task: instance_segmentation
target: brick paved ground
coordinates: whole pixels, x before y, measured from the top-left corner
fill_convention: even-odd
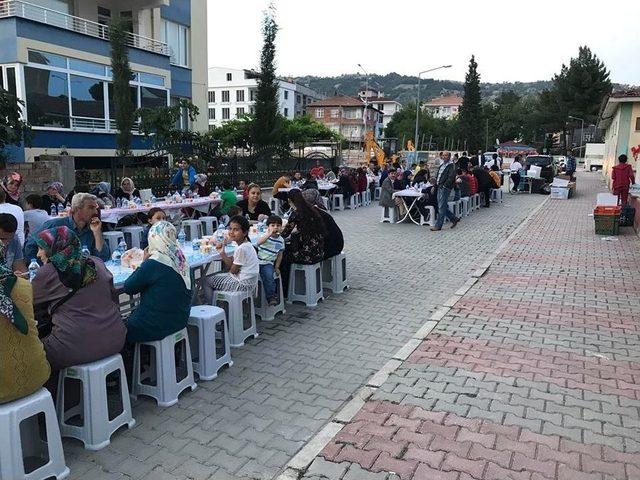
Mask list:
[[[594,234],[592,212],[596,192],[604,190],[598,176],[584,173],[578,179],[579,196],[569,201],[549,200],[496,258],[485,275],[457,302],[433,330],[322,451],[302,478],[307,479],[444,479],[449,480],[640,479],[640,296],[636,293],[640,280],[640,240],[630,230],[610,242]]]
[[[487,254],[491,253],[544,198],[536,195],[506,196],[503,205],[480,211],[462,222],[456,229],[433,233],[424,226],[379,224],[379,208],[373,206],[355,211],[340,212],[334,215],[345,233],[350,289],[346,294],[330,297],[313,310],[295,306],[271,323],[259,323],[260,337],[233,351],[234,366],[210,382],[200,382],[197,390],[183,394],[178,405],[166,409],[157,407],[149,400],[141,400],[134,407],[134,415],[138,423],[132,430],[117,433],[110,446],[98,452],[85,451],[73,440],[63,441],[72,479],[130,478],[179,479],[273,478],[287,462],[391,356],[470,275]]]

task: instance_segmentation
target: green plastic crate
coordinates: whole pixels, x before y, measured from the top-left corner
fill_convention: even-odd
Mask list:
[[[619,215],[602,215],[594,214],[595,226],[595,233],[601,235],[619,235]]]

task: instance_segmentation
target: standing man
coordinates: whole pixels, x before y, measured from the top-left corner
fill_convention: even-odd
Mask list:
[[[174,175],[172,181],[172,186],[178,190],[182,190],[185,188],[189,188],[195,181],[196,171],[194,167],[190,165],[190,160],[186,159],[182,159],[179,164],[179,168]]]
[[[69,216],[52,219],[44,223],[41,231],[61,226],[66,226],[76,234],[83,246],[87,246],[92,256],[96,256],[105,261],[109,260],[110,256],[109,246],[104,240],[102,232],[102,225],[99,215],[98,205],[96,196],[88,193],[79,193],[73,196],[71,203],[71,212]],[[37,232],[32,232],[25,244],[24,252],[27,259],[36,258],[38,247],[35,240]]]
[[[565,168],[565,172],[570,178],[570,180],[573,180],[576,169],[576,158],[572,155],[571,151],[567,151],[567,154]]]
[[[451,228],[455,228],[459,220],[448,208],[448,202],[451,191],[454,187],[456,176],[455,166],[451,159],[451,153],[447,151],[442,154],[443,162],[438,169],[436,178],[438,205],[438,213],[436,223],[431,229],[433,231],[441,231],[446,216],[450,220],[452,224]]]

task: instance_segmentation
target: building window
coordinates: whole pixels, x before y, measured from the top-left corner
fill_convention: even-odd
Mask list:
[[[344,118],[349,119],[358,119],[362,118],[362,111],[358,109],[348,109],[344,111]]]
[[[238,118],[244,115],[245,114],[245,110],[244,107],[240,107],[236,108],[236,118]]]
[[[635,130],[638,131],[640,131],[640,117],[637,117],[636,120]]]
[[[284,99],[286,100],[288,99],[288,95],[290,93],[286,90],[284,90]]]
[[[226,80],[228,81],[232,81],[232,73],[226,73]]]
[[[324,109],[322,108],[317,108],[315,112],[315,117],[318,118],[324,118]]]
[[[230,92],[227,90],[223,90],[222,93],[222,102],[224,103],[228,103],[230,100]]]
[[[28,67],[24,67],[27,112],[29,124],[36,126],[41,126],[69,128],[69,99],[67,79],[67,73],[56,72]]]
[[[222,119],[224,120],[228,120],[230,117],[230,109],[228,108],[222,108]]]
[[[141,108],[152,108],[163,107],[167,106],[167,91],[148,87],[140,87],[140,104]]]
[[[252,114],[252,116],[255,112],[255,108],[254,106],[250,106],[249,109],[250,114]]]
[[[252,102],[256,100],[256,97],[257,95],[255,90],[251,89],[249,92],[250,94],[250,101],[252,101]]]
[[[378,110],[379,110],[383,111],[384,109],[384,104],[378,104]]]
[[[289,114],[288,113],[288,109],[286,106],[284,109],[284,117],[288,118]]]
[[[5,67],[3,74],[3,69],[0,65],[0,89],[4,89],[11,94],[17,97],[16,75],[16,71],[15,67]],[[4,79],[3,75],[6,75],[6,79]]]
[[[86,117],[103,119],[105,116],[104,82],[85,77],[70,75],[71,97],[71,103],[72,115],[75,117]],[[166,95],[165,97],[165,105],[166,103]]]
[[[215,120],[215,108],[208,108],[208,116],[209,120]]]
[[[215,103],[215,91],[208,91],[208,102],[211,103]]]
[[[301,97],[302,96],[298,95],[296,97],[296,103],[301,103]]]
[[[339,118],[340,116],[340,110],[338,109],[331,109],[331,110],[330,114],[331,118]]]
[[[245,98],[245,94],[244,90],[236,90],[236,102],[244,102]]]
[[[189,48],[189,39],[190,31],[189,27],[170,21],[162,19],[162,40],[171,48],[171,53],[170,62],[175,65],[187,67],[189,66],[189,60],[188,56]]]

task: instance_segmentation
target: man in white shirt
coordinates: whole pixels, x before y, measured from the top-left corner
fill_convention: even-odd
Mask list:
[[[49,213],[42,209],[42,197],[35,194],[31,194],[26,197],[25,204],[24,219],[28,226],[30,235],[40,231],[46,221],[50,219]]]
[[[517,154],[510,166],[511,178],[513,183],[513,187],[512,192],[517,192],[521,179],[520,170],[524,169],[521,162],[522,156]]]
[[[12,204],[6,203],[6,193],[4,189],[0,188],[0,213],[7,213],[12,215],[16,218],[17,224],[17,229],[15,234],[18,239],[21,249],[24,244],[25,239],[24,228],[24,217],[23,210],[19,207]]]

